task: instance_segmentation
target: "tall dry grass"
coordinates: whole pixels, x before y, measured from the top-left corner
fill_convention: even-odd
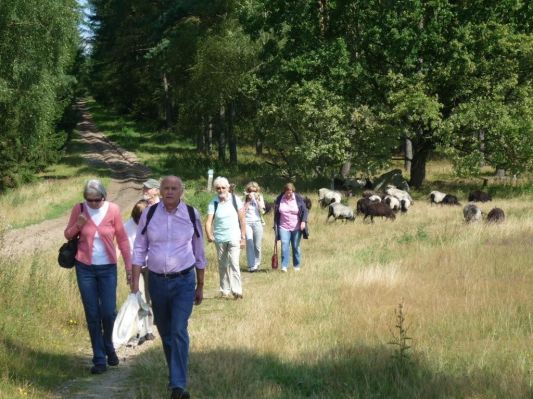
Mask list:
[[[515,198],[481,205],[484,210],[500,205],[509,217],[503,225],[464,225],[461,207],[438,207],[418,200],[410,211],[393,222],[386,221],[325,224],[326,212],[315,208],[311,212],[311,238],[303,243],[303,270],[299,273],[266,272],[251,274],[244,273],[244,301],[215,300],[218,279],[214,251],[208,246],[207,299],[195,309],[190,325],[191,345],[190,388],[196,398],[533,398],[533,255],[533,202]],[[166,372],[161,347],[142,356],[133,384],[137,389],[137,398],[160,398],[166,395]],[[398,348],[391,344],[397,334],[395,312],[401,302],[411,346],[407,351],[408,361],[400,364],[393,358]],[[263,267],[267,271],[273,238],[270,220],[265,233]]]

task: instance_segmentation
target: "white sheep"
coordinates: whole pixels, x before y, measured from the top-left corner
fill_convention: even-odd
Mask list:
[[[340,192],[334,191],[326,188],[322,188],[318,190],[319,200],[320,206],[323,208],[327,206],[332,203],[338,203],[340,204],[342,199],[342,195]]]
[[[328,208],[328,214],[326,222],[328,222],[330,217],[333,216],[335,221],[338,219],[341,219],[355,221],[355,216],[353,210],[349,207],[339,203],[335,202],[330,204]]]
[[[409,193],[403,190],[398,189],[393,185],[387,185],[385,192],[387,194],[395,197],[400,201],[404,199],[408,200],[410,204],[413,204],[414,202],[412,198]]]
[[[436,191],[432,191],[429,195],[430,201],[432,204],[437,204],[441,203],[446,195],[445,193],[438,191],[434,190]]]
[[[482,213],[480,208],[476,205],[472,203],[468,203],[468,204],[464,206],[463,211],[464,218],[467,223],[481,221],[482,217]]]
[[[390,195],[386,195],[383,201],[384,202],[394,211],[399,211],[401,207],[400,201],[395,197]]]

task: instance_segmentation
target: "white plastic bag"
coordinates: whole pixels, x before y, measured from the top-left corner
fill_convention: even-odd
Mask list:
[[[139,332],[139,311],[141,308],[141,304],[139,298],[142,300],[141,294],[138,291],[136,294],[130,293],[121,307],[119,312],[115,320],[112,337],[113,344],[116,350],[123,345],[130,343],[130,341],[136,343]]]

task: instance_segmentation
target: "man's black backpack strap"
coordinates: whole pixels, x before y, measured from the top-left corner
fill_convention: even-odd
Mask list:
[[[146,219],[146,222],[144,227],[140,234],[144,235],[145,234],[148,226],[153,216],[158,205],[157,203],[149,207]],[[188,211],[190,220],[193,225],[194,231],[197,238],[201,237],[197,229],[195,212],[193,207],[187,204],[186,206],[187,206]]]
[[[193,225],[194,231],[197,238],[201,237],[197,229],[196,222],[196,218],[194,210],[194,208],[188,204],[186,205],[188,210],[190,220]]]
[[[146,222],[144,227],[140,234],[144,235],[145,234],[148,226],[158,205],[158,203],[154,204],[149,207],[146,219]]]

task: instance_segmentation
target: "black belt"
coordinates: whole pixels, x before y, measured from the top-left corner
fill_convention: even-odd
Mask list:
[[[157,273],[150,270],[150,274],[151,273],[159,277],[164,278],[171,279],[187,275],[190,272],[195,268],[194,264],[193,266],[178,272],[164,273]]]

